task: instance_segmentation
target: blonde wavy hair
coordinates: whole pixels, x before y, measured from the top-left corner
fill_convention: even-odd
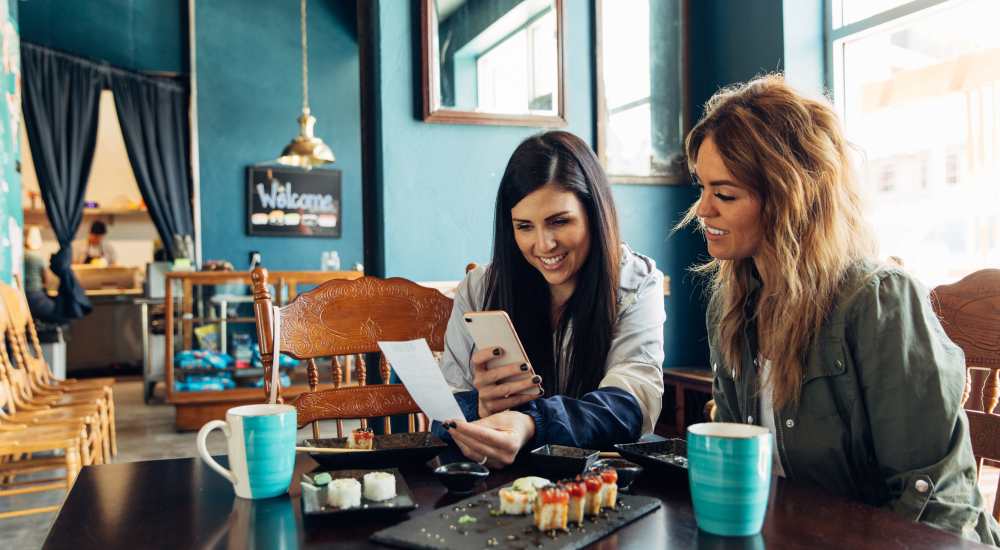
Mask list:
[[[686,137],[685,149],[692,174],[700,146],[710,135],[732,177],[750,189],[761,202],[762,241],[753,258],[714,260],[692,269],[712,277],[712,302],[719,315],[718,335],[725,362],[734,376],[740,372],[744,330],[749,321],[744,311],[755,266],[763,283],[753,316],[756,321],[760,356],[772,362],[768,383],[772,384],[775,409],[798,402],[803,375],[802,363],[832,306],[847,269],[859,259],[875,257],[875,244],[863,219],[861,198],[851,169],[850,148],[842,132],[837,115],[825,99],[811,99],[795,91],[780,75],[768,75],[718,91],[706,104],[704,116]],[[697,201],[688,211],[677,227],[697,222]]]

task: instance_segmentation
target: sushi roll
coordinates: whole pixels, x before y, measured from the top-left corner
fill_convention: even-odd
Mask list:
[[[507,515],[525,515],[532,512],[533,499],[536,494],[515,489],[512,487],[505,487],[499,490],[500,508],[500,513]]]
[[[608,508],[614,508],[616,504],[618,486],[617,485],[617,471],[612,467],[601,468],[599,472],[602,483],[602,506]]]
[[[347,438],[347,444],[349,449],[362,449],[371,450],[373,446],[374,433],[369,429],[363,429],[359,428],[352,431]]]
[[[361,485],[355,478],[342,478],[334,480],[327,485],[327,503],[332,507],[341,509],[359,507],[361,503]]]
[[[364,485],[364,497],[369,500],[376,501],[384,501],[394,498],[396,494],[395,475],[385,472],[371,472],[363,475]]]
[[[559,484],[562,489],[566,491],[569,496],[568,509],[568,522],[574,522],[578,524],[582,524],[584,517],[584,510],[586,494],[586,487],[584,483],[572,480],[564,480]]]
[[[501,489],[499,493],[500,501],[500,513],[510,515],[523,515],[532,513],[533,507],[539,488],[551,485],[551,482],[547,479],[535,476],[528,476],[516,479],[511,486]]]
[[[586,490],[585,505],[585,511],[588,516],[596,516],[600,513],[602,506],[601,494],[603,483],[600,476],[594,473],[589,473],[583,476],[582,480],[585,485]]]
[[[538,490],[534,506],[534,523],[536,528],[541,531],[547,531],[555,529],[567,530],[569,494],[564,490],[556,486],[550,486]]]

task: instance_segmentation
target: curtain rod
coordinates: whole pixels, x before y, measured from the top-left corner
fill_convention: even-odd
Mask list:
[[[42,52],[82,65],[92,67],[104,73],[142,80],[162,87],[182,92],[187,92],[186,78],[182,76],[174,77],[156,77],[114,66],[104,61],[98,61],[74,55],[43,46],[28,42],[21,42],[21,47]]]

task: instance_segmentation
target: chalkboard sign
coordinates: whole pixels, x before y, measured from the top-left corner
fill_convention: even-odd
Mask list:
[[[247,231],[248,235],[267,236],[341,237],[341,172],[337,170],[324,170],[316,169],[308,171],[293,168],[252,166],[247,169],[248,178],[247,201]]]

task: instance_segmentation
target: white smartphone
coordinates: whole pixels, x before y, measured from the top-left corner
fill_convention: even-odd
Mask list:
[[[496,347],[502,348],[504,353],[488,362],[487,369],[513,364],[525,364],[529,363],[526,353],[517,335],[512,322],[505,311],[481,311],[464,313],[464,318],[466,326],[476,345],[476,349],[486,349]],[[504,381],[509,382],[529,378],[534,375],[531,371],[510,377]],[[535,394],[537,390],[530,387],[524,394]]]

